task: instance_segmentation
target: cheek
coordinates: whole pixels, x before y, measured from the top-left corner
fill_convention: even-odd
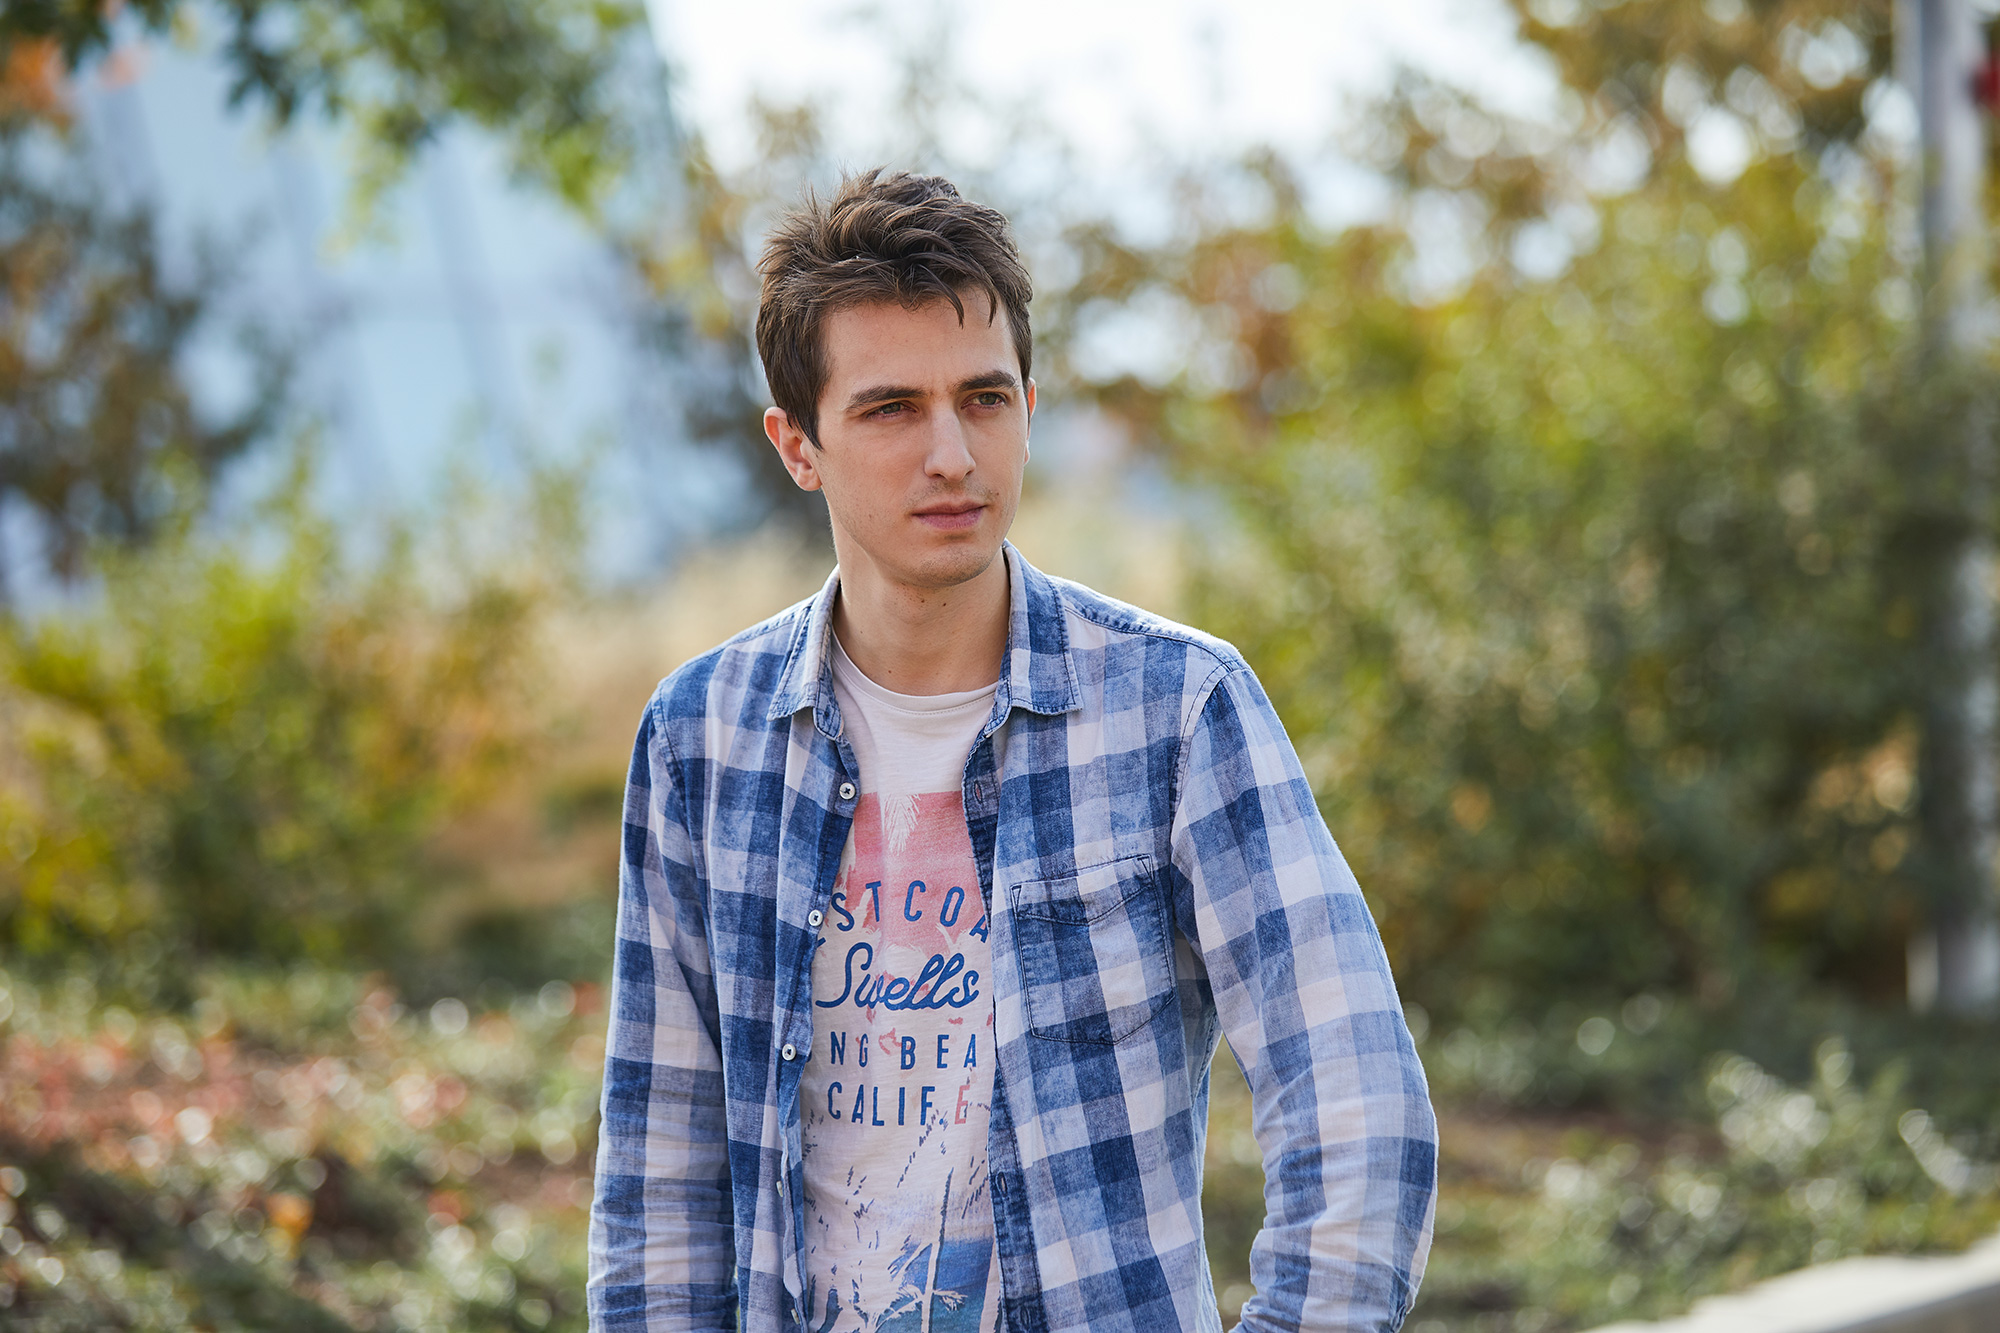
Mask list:
[[[819,460],[819,470],[830,496],[839,495],[851,507],[866,506],[880,485],[879,466],[876,461],[879,452],[866,447],[869,442],[844,439],[836,446],[830,446]]]
[[[838,477],[827,485],[829,503],[837,506],[853,528],[890,522],[900,511],[900,504],[912,486],[908,470],[882,465],[882,460],[846,459],[839,471]]]
[[[1005,475],[1017,477],[1023,472],[1029,456],[1029,442],[1024,431],[1020,432],[993,448],[989,466]]]
[[[1002,466],[1017,462],[1025,454],[1029,443],[1029,420],[1025,413],[979,422],[971,433],[974,454],[993,465]]]

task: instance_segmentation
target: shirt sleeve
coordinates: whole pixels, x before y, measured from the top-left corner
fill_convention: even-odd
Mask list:
[[[1188,732],[1172,836],[1177,910],[1205,964],[1224,1032],[1247,1077],[1266,1178],[1264,1224],[1251,1249],[1251,1274],[1257,1293],[1243,1308],[1240,1328],[1252,1333],[1298,1330],[1394,1331],[1408,1314],[1429,1252],[1436,1180],[1436,1120],[1379,935],[1358,885],[1324,823],[1290,741],[1253,672],[1236,665],[1214,684]]]
[[[717,999],[710,953],[705,891],[686,817],[686,800],[657,697],[641,723],[628,780],[599,1142],[589,1236],[587,1300],[590,1329],[717,1333],[736,1330],[733,1230]]]

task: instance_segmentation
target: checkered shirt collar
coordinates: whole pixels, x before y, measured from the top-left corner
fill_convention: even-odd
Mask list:
[[[1010,592],[1007,650],[995,702],[995,718],[1002,718],[1014,707],[1049,716],[1067,714],[1080,706],[1081,698],[1067,633],[1060,584],[1028,563],[1010,542],[1003,542],[1002,554],[1007,563]],[[836,735],[830,655],[831,619],[841,571],[836,567],[797,624],[767,714],[774,721],[806,708],[812,708],[817,728],[828,736]]]

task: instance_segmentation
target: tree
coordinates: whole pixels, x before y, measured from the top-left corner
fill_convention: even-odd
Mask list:
[[[1572,11],[1572,26],[1544,25],[1574,86],[1560,125],[1515,122],[1421,80],[1406,80],[1358,138],[1398,191],[1390,219],[1330,236],[1310,223],[1282,162],[1250,163],[1272,210],[1260,224],[1230,223],[1193,180],[1186,242],[1138,252],[1101,231],[1082,237],[1089,276],[1063,302],[1056,322],[1086,326],[1094,309],[1140,297],[1188,343],[1187,369],[1162,386],[1128,378],[1095,387],[1102,401],[1225,505],[1229,520],[1197,553],[1200,620],[1239,642],[1271,687],[1415,996],[1447,1012],[1670,987],[1718,1006],[1756,986],[1830,985],[1884,999],[1902,991],[1904,942],[1922,914],[1916,742],[1923,697],[1921,518],[1938,496],[1931,439],[1952,392],[1915,378],[1916,274],[1898,238],[1894,147],[1860,110],[1875,47],[1841,66],[1845,116],[1794,100],[1778,66],[1742,76],[1689,34],[1726,7],[1634,4]],[[1703,114],[1729,115],[1746,139],[1736,175],[1716,171],[1693,142]],[[1779,5],[1742,13],[1782,54]]]
[[[182,376],[181,358],[198,328],[209,318],[219,275],[212,270],[178,282],[163,273],[151,219],[143,210],[115,212],[88,191],[89,171],[55,127],[17,112],[0,112],[0,406],[0,501],[22,501],[39,517],[52,569],[72,576],[94,540],[130,543],[145,539],[184,499],[177,484],[203,479],[271,427],[282,399],[283,358],[267,354],[256,357],[258,384],[247,403],[221,422],[199,411]]]
[[[1575,0],[1508,0],[1521,19],[1523,37],[1550,55],[1565,86],[1601,97],[1621,111],[1642,118],[1651,134],[1663,141],[1683,135],[1689,98],[1713,93],[1722,108],[1753,121],[1769,120],[1772,105],[1795,118],[1800,146],[1809,153],[1857,139],[1867,128],[1865,93],[1873,79],[1887,73],[1892,64],[1893,0],[1633,0],[1607,6]]]
[[[1992,152],[1974,96],[1975,73],[1989,43],[1971,7],[1954,0],[1711,0],[1700,7],[1657,0],[1600,8],[1542,0],[1514,0],[1530,38],[1554,56],[1566,82],[1624,104],[1657,145],[1709,115],[1795,123],[1795,150],[1812,161],[1867,134],[1869,97],[1883,92],[1890,69],[1899,66],[1920,111],[1924,144],[1911,173],[1924,201],[1926,354],[1931,375],[1960,383],[1976,377],[1984,337],[1974,312],[1985,298],[1983,165]],[[1996,672],[1990,569],[1992,564],[1991,407],[1974,393],[1960,396],[1960,421],[1938,423],[1957,448],[1931,448],[1924,464],[1953,479],[1919,501],[1906,526],[1929,534],[1918,563],[1925,617],[1924,650],[1932,665],[1923,702],[1922,864],[1931,923],[1913,942],[1913,999],[1961,1011],[1990,1010],[2000,999],[2000,927],[1995,926],[1995,856],[2000,837],[1992,695]]]
[[[644,32],[641,8],[614,0],[362,0],[233,0],[211,9],[155,0],[120,7],[87,0],[28,0],[0,8],[0,53],[7,71],[0,131],[0,412],[0,496],[24,500],[45,519],[55,568],[72,574],[91,539],[142,540],[175,500],[176,482],[199,482],[274,424],[282,397],[281,357],[259,354],[259,388],[246,408],[225,422],[198,413],[182,375],[185,351],[212,310],[219,270],[169,278],[145,210],[117,211],[95,195],[65,122],[63,77],[109,50],[120,14],[155,32],[219,16],[234,103],[261,106],[280,126],[314,110],[356,126],[363,151],[359,206],[364,209],[448,119],[461,116],[509,136],[517,165],[589,213],[602,205],[639,143],[617,106],[622,45]],[[53,157],[64,161],[59,171],[36,171]]]
[[[135,0],[118,7],[95,0],[13,0],[0,11],[0,47],[53,41],[67,67],[79,69],[111,48],[117,18],[126,13],[155,33],[219,10],[225,29],[221,53],[233,73],[232,102],[259,104],[281,125],[314,108],[355,125],[374,153],[365,176],[379,189],[451,118],[458,115],[510,137],[517,166],[584,208],[599,204],[628,161],[631,145],[615,113],[616,71],[622,42],[643,31],[644,10],[630,0],[227,0],[210,11],[180,0]]]

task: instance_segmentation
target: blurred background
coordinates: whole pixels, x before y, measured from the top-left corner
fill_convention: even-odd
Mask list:
[[[4,0],[0,51],[0,1324],[25,1329],[578,1330],[624,767],[640,707],[667,670],[818,586],[832,560],[822,513],[783,476],[761,434],[753,259],[768,222],[803,191],[875,163],[942,172],[1012,216],[1034,275],[1040,415],[1017,543],[1036,563],[1232,639],[1267,683],[1382,927],[1443,1120],[1437,1242],[1412,1329],[1556,1331],[1682,1311],[1699,1296],[1845,1255],[1953,1250],[2000,1228],[1996,784],[1991,303],[1986,283],[1987,10],[1951,0],[1252,0],[1092,5],[568,0]],[[1245,1301],[1263,1179],[1240,1077],[1219,1054],[1205,1204],[1224,1316]]]

